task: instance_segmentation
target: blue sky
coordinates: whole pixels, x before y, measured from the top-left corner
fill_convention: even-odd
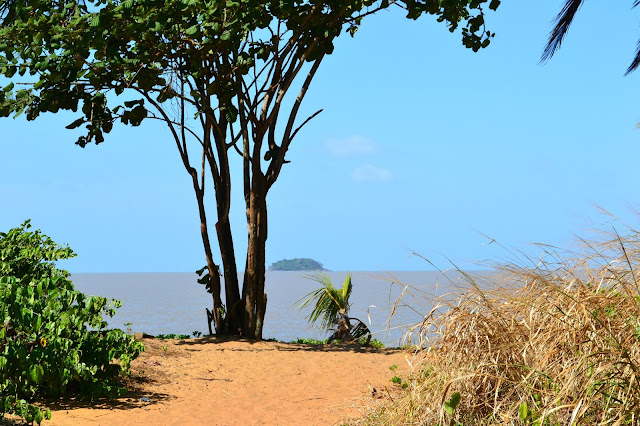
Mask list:
[[[445,256],[466,268],[479,268],[477,262],[507,257],[507,253],[488,241],[486,234],[505,246],[537,253],[532,241],[568,247],[574,236],[608,219],[598,213],[597,204],[634,224],[637,204],[640,106],[639,73],[624,77],[640,32],[640,10],[631,9],[631,2],[586,2],[558,54],[544,66],[538,62],[554,17],[563,1],[536,2],[534,6],[513,0],[504,0],[498,12],[488,15],[489,28],[498,34],[490,47],[476,54],[462,47],[459,34],[452,34],[431,18],[408,22],[399,12],[382,13],[365,21],[353,40],[347,35],[338,41],[334,54],[324,61],[307,95],[301,116],[325,109],[296,138],[282,173],[268,196],[269,218],[267,265],[282,258],[311,257],[333,270],[430,270],[430,264],[409,255],[414,251],[447,268]],[[103,144],[82,149],[74,145],[74,133],[63,128],[75,116],[59,114],[28,122],[22,118],[0,120],[0,230],[8,230],[30,217],[34,226],[77,252],[77,258],[62,265],[73,272],[144,272],[193,271],[205,264],[193,190],[168,133],[156,122],[136,128],[116,127]],[[240,260],[246,250],[246,229],[240,179],[235,181],[232,217],[234,236]]]

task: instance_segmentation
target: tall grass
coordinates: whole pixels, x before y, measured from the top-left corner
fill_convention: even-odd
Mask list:
[[[403,396],[368,420],[372,423],[446,425],[464,424],[555,425],[640,424],[640,267],[640,232],[632,230],[624,237],[613,232],[598,243],[585,243],[580,255],[561,255],[547,247],[544,259],[523,266],[522,262],[504,265],[481,283],[467,276],[468,290],[455,298],[448,296],[437,298],[433,309],[415,329],[410,337],[420,348],[412,362],[414,368]]]

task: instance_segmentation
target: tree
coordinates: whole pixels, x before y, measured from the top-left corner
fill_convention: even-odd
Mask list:
[[[566,0],[565,4],[555,19],[556,23],[552,31],[549,36],[549,39],[543,51],[541,60],[544,62],[551,59],[555,53],[560,47],[578,11],[581,7],[584,0]],[[634,57],[626,72],[627,75],[637,69],[640,65],[640,42],[639,40]],[[640,1],[634,0],[632,7],[638,6]]]
[[[267,301],[264,289],[265,245],[267,238],[267,193],[280,175],[290,145],[303,126],[321,111],[299,122],[297,112],[324,57],[332,53],[334,40],[346,30],[353,36],[364,18],[389,7],[403,7],[411,20],[427,14],[446,24],[451,32],[461,27],[463,44],[476,51],[489,45],[493,34],[485,29],[483,5],[495,11],[500,0],[149,0],[0,0],[0,73],[13,81],[0,92],[0,117],[24,114],[31,121],[46,112],[81,111],[82,115],[66,127],[70,129],[84,128],[76,144],[102,143],[116,122],[136,126],[149,119],[159,120],[169,127],[183,164],[190,177],[197,201],[206,262],[201,281],[213,296],[213,309],[206,311],[218,334],[238,334],[260,340]],[[231,186],[230,156],[238,154],[242,159],[248,245],[243,284],[241,292],[230,222]],[[215,264],[204,197],[207,178],[213,182],[216,205],[215,229],[222,267]],[[296,92],[290,107],[283,107],[283,99],[295,87]],[[224,304],[222,300],[222,276],[224,276]]]
[[[323,273],[319,273],[308,276],[308,278],[317,282],[323,286],[311,292],[300,301],[300,309],[304,309],[308,306],[313,305],[313,309],[307,318],[312,325],[320,319],[322,328],[326,330],[334,330],[328,341],[338,340],[342,342],[355,340],[364,337],[369,341],[371,337],[371,333],[367,326],[360,320],[349,316],[350,304],[349,300],[352,292],[352,282],[351,275],[348,273],[343,283],[342,288],[335,288],[329,276]],[[351,320],[358,321],[355,326],[352,325]]]

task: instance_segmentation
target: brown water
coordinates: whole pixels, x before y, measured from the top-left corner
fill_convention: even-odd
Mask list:
[[[208,332],[205,308],[211,309],[212,299],[203,286],[196,282],[197,276],[193,273],[112,273],[108,274],[73,274],[71,278],[77,289],[85,293],[109,297],[122,301],[122,306],[113,318],[108,321],[110,327],[126,330],[128,322],[132,331],[153,334],[191,334],[195,331]],[[350,314],[366,323],[376,337],[387,345],[396,345],[409,326],[419,322],[431,308],[432,297],[424,298],[425,294],[433,296],[456,291],[456,287],[464,285],[458,274],[447,274],[447,278],[437,272],[428,271],[414,272],[357,272],[352,274],[353,291],[350,299],[352,303]],[[266,289],[268,301],[263,334],[265,338],[275,338],[282,341],[290,341],[299,337],[321,339],[328,337],[328,333],[316,327],[312,328],[305,319],[310,310],[300,311],[295,303],[313,290],[318,289],[319,284],[306,278],[307,272],[266,272]],[[341,286],[346,272],[327,272],[335,286]],[[397,307],[392,320],[388,322],[394,303],[404,290],[405,295]],[[405,283],[413,286],[405,289]]]

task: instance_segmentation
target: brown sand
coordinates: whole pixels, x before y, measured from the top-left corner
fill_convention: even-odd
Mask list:
[[[393,397],[398,388],[389,381],[392,376],[406,374],[408,370],[405,354],[399,350],[386,350],[378,351],[351,346],[315,346],[268,342],[251,343],[245,341],[202,338],[182,341],[170,340],[144,339],[146,350],[132,365],[132,377],[128,386],[132,389],[129,396],[110,402],[86,403],[69,401],[56,403],[52,410],[52,421],[45,421],[43,425],[194,425],[198,424],[221,425],[333,425],[360,417],[378,404]],[[398,371],[390,371],[389,366],[398,365]]]

